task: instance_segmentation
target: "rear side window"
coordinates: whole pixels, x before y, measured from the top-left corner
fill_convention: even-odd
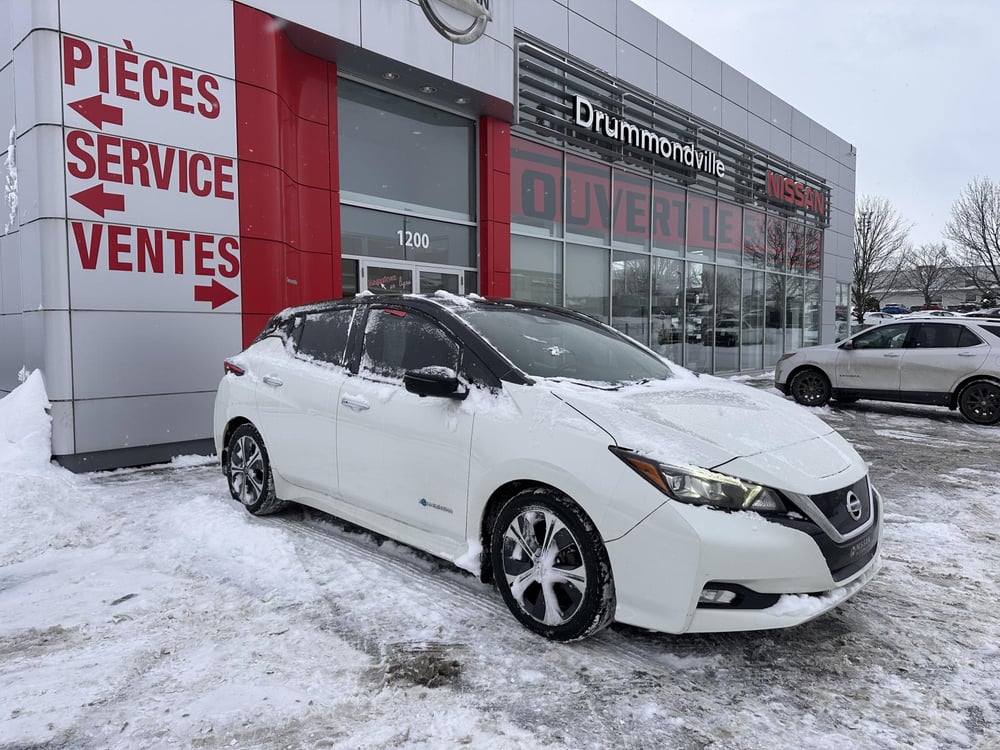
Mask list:
[[[390,310],[373,310],[369,316],[365,334],[362,368],[383,375],[401,377],[406,371],[431,366],[445,367],[457,371],[459,366],[460,348],[457,342],[442,328],[432,320],[412,311]]]
[[[970,329],[962,326],[957,346],[962,348],[980,345],[982,342],[978,336]]]
[[[983,325],[982,328],[1000,340],[1000,325]]]
[[[299,320],[297,334],[299,354],[320,361],[340,365],[344,364],[346,347],[354,311],[353,308],[347,308],[320,312],[309,313]]]
[[[864,333],[854,338],[853,343],[853,349],[878,349],[901,348],[905,341],[910,328],[910,324],[885,324]]]
[[[961,346],[975,345],[980,342],[976,339],[971,343],[962,343],[962,334],[967,333],[975,339],[974,335],[963,326],[943,323],[922,323],[915,337],[914,346],[920,348],[955,348]]]

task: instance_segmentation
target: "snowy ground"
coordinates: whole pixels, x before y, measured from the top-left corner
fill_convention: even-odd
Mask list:
[[[0,748],[326,748],[439,747],[864,748],[997,748],[1000,743],[1000,430],[971,426],[947,410],[879,404],[815,410],[859,447],[886,499],[885,567],[873,584],[835,612],[790,631],[670,637],[617,626],[582,644],[556,645],[527,633],[508,615],[498,595],[466,574],[320,515],[296,510],[276,518],[254,519],[229,498],[218,468],[206,459],[182,458],[167,466],[77,476],[51,466],[43,458],[47,436],[40,381],[35,377],[0,403]]]

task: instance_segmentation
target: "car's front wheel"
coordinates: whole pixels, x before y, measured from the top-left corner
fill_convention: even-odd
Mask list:
[[[830,381],[824,373],[814,368],[806,368],[795,374],[790,384],[790,391],[794,399],[802,405],[814,407],[825,405],[829,401],[831,394],[831,388]]]
[[[255,515],[265,515],[277,512],[285,508],[288,503],[277,499],[268,454],[258,431],[250,423],[244,423],[234,430],[228,442],[225,472],[232,497],[244,505],[248,512]]]
[[[615,608],[615,589],[607,551],[594,525],[580,507],[550,490],[525,491],[509,499],[500,509],[491,531],[491,554],[495,583],[511,612],[526,627],[552,640],[569,641],[587,637],[606,627],[613,620]]]
[[[971,422],[983,425],[991,425],[1000,422],[1000,384],[987,380],[976,380],[966,385],[959,395],[958,404],[961,415]]]

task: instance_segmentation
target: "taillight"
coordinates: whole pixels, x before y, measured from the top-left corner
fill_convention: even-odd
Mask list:
[[[233,374],[237,376],[241,376],[245,374],[245,369],[237,365],[229,360],[224,360],[224,372],[228,374]]]

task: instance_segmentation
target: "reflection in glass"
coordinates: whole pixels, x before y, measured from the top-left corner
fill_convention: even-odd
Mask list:
[[[429,294],[441,290],[455,294],[459,294],[459,279],[458,274],[448,273],[433,272],[425,270],[420,270],[419,275],[419,292]]]
[[[556,241],[516,236],[511,237],[511,298],[550,304],[563,305],[562,243]]]
[[[739,269],[719,266],[716,270],[716,294],[715,321],[710,342],[714,347],[715,357],[714,372],[738,372],[742,322],[741,317],[741,273]]]
[[[764,296],[764,273],[759,271],[744,271],[742,289],[742,306],[740,360],[741,369],[763,369],[763,352],[765,311]]]
[[[566,192],[568,201],[566,223],[566,233],[567,239],[591,243],[610,244],[611,224],[611,169],[607,166],[572,155],[566,155]]]
[[[566,307],[589,315],[607,323],[609,316],[610,293],[609,286],[609,253],[608,249],[579,245],[566,245],[565,286]]]
[[[745,266],[755,268],[765,268],[765,250],[766,246],[765,233],[765,214],[748,209],[747,208],[744,212],[743,243],[743,262]]]
[[[786,278],[783,274],[769,273],[766,277],[765,309],[764,350],[764,367],[773,367],[783,352],[784,342],[784,308],[786,284]]]
[[[851,285],[848,283],[837,283],[836,289],[835,308],[835,341],[840,341],[846,338],[850,333],[851,324],[850,315],[851,293]]]
[[[648,346],[649,320],[650,256],[624,252],[616,250],[613,255],[611,275],[612,285],[612,327]]]
[[[687,257],[697,260],[711,261],[715,259],[716,207],[716,199],[693,193],[688,194],[686,233]]]
[[[412,217],[404,214],[345,206],[341,207],[342,254],[462,266],[476,266],[475,227]]]
[[[804,325],[803,346],[813,346],[820,343],[822,301],[821,300],[821,282],[817,280],[806,280],[804,285],[803,312]]]
[[[651,346],[662,355],[679,364],[682,363],[684,331],[683,291],[684,285],[684,261],[661,257],[653,257],[651,280],[652,291],[651,306]]]
[[[712,365],[711,333],[714,326],[715,284],[715,267],[704,263],[687,263],[687,270],[685,345],[685,366],[698,372],[708,372]]]
[[[806,227],[805,234],[805,271],[807,276],[813,277],[817,277],[821,276],[822,256],[823,230],[815,227]]]
[[[563,155],[561,151],[517,138],[511,138],[511,220],[512,230],[557,237],[562,235],[562,197],[561,186],[563,175]]]
[[[797,275],[803,275],[805,268],[805,257],[806,253],[805,234],[805,227],[797,222],[787,221],[787,228],[786,253],[786,270]]]
[[[743,226],[742,209],[738,206],[719,200],[717,216],[717,262],[726,264],[739,265],[741,261]]]
[[[341,78],[338,82],[338,130],[342,197],[399,208],[419,209],[423,212],[467,220],[475,219],[475,125],[472,121]]]
[[[786,267],[786,245],[787,241],[786,220],[768,215],[766,223],[766,251],[767,269],[783,271]]]
[[[613,208],[614,220],[613,245],[640,252],[648,252],[650,247],[650,229],[651,181],[647,178],[640,177],[618,170],[614,170],[614,191]]]
[[[359,289],[358,285],[359,265],[359,260],[342,259],[342,298],[351,298],[355,296]]]
[[[683,255],[686,226],[686,192],[682,189],[655,182],[654,187],[652,215],[652,236],[654,249],[676,256]]]
[[[803,279],[789,275],[786,279],[785,334],[785,351],[790,351],[803,347],[804,329]]]

